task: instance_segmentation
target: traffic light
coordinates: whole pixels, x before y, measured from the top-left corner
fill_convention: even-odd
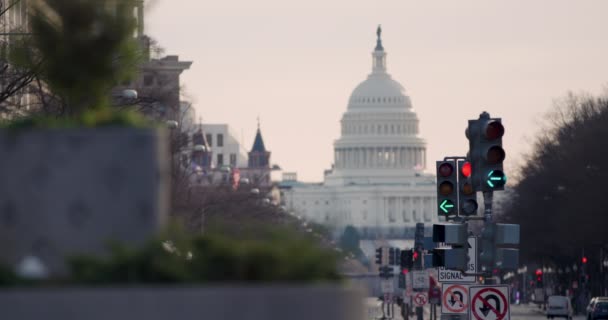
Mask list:
[[[398,288],[405,289],[406,287],[406,275],[402,273],[399,274],[398,283]]]
[[[414,268],[413,267],[413,252],[410,248],[410,250],[405,250],[401,251],[400,264],[401,268],[405,270]]]
[[[536,287],[538,288],[542,288],[543,286],[543,273],[541,269],[537,269],[535,272],[536,280]]]
[[[379,276],[382,278],[391,278],[394,276],[393,272],[393,268],[389,266],[381,266],[379,269]]]
[[[378,265],[382,265],[382,254],[383,249],[382,248],[378,248],[376,249],[375,258],[375,263]]]
[[[447,223],[443,224],[433,224],[433,241],[450,246],[450,247],[437,248],[432,251],[432,266],[437,267],[445,267],[448,269],[453,269],[465,271],[468,269],[468,225],[459,223]]]
[[[398,265],[400,264],[400,260],[401,250],[397,248],[389,248],[389,252],[388,250],[389,256],[389,265]]]
[[[437,194],[438,214],[447,216],[456,214],[457,191],[456,188],[457,183],[456,168],[456,160],[448,160],[444,161],[436,161],[437,175]]]
[[[469,158],[471,162],[472,170],[472,178],[475,191],[485,191],[504,190],[504,186],[507,178],[503,170],[503,162],[505,158],[505,152],[502,146],[502,138],[504,134],[504,128],[500,118],[491,118],[487,112],[483,112],[477,120],[469,120],[469,124],[466,131],[466,135],[469,141]]]
[[[585,264],[589,261],[588,260],[586,256],[583,256],[582,259],[582,263]]]
[[[420,266],[419,261],[418,263],[420,256],[420,255],[418,251],[414,250],[413,251],[412,255],[413,261],[413,265],[416,266]]]
[[[472,169],[471,163],[467,161],[460,161],[458,164],[459,179],[458,180],[459,189],[458,198],[458,203],[460,207],[459,213],[466,216],[476,215],[478,210],[477,195],[475,191],[471,177]]]

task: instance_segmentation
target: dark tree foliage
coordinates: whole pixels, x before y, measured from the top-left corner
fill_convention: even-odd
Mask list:
[[[354,254],[358,256],[361,252],[359,245],[360,243],[360,236],[357,230],[353,226],[349,225],[345,229],[339,240],[339,244],[342,249],[346,251]]]
[[[608,243],[608,220],[606,198],[606,183],[608,176],[608,97],[575,96],[570,94],[549,116],[550,122],[536,139],[533,151],[520,169],[517,183],[513,188],[508,201],[504,202],[504,219],[521,225],[521,248],[524,260],[538,261],[542,258],[558,263],[578,259],[583,249],[597,251],[599,246]]]
[[[31,83],[35,80],[39,67],[40,61],[35,61],[28,67],[23,67],[15,65],[10,62],[10,49],[19,48],[25,46],[28,38],[26,30],[21,27],[14,27],[0,39],[0,114],[5,116],[10,115],[20,115],[26,112],[25,108],[20,98],[27,92]],[[5,6],[0,6],[0,20],[8,21],[9,10],[15,10],[25,5],[23,0],[13,0]]]
[[[132,0],[118,0],[114,9],[103,2],[92,0],[41,0],[33,3],[29,14],[32,35],[29,40],[30,48],[23,48],[12,53],[15,64],[26,68],[38,65],[41,60],[38,72],[41,79],[48,87],[52,93],[60,97],[63,104],[63,110],[68,115],[81,114],[84,110],[104,108],[110,104],[108,93],[112,88],[131,76],[137,64],[136,43],[132,36],[135,25]]]

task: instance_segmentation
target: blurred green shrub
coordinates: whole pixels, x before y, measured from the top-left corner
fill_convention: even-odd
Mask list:
[[[130,249],[122,245],[112,244],[110,256],[104,259],[90,256],[77,256],[70,259],[71,276],[70,283],[81,284],[150,283],[195,283],[218,282],[305,282],[336,281],[340,280],[337,268],[338,257],[331,250],[323,249],[309,238],[286,231],[269,230],[261,237],[246,239],[229,238],[219,234],[195,236],[175,235],[154,240],[139,249]]]
[[[85,128],[108,127],[125,127],[146,128],[156,125],[140,114],[132,110],[102,109],[100,110],[88,110],[78,115],[70,117],[57,117],[37,116],[1,122],[0,127],[11,129],[45,128],[49,129],[66,128]]]

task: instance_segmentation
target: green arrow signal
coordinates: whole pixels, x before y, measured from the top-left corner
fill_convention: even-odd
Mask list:
[[[502,186],[506,184],[507,179],[505,175],[502,171],[498,170],[492,170],[488,175],[488,180],[487,178],[486,182],[491,188],[495,188],[498,184],[498,186]]]
[[[439,207],[445,214],[449,213],[454,206],[454,205],[450,200],[444,199],[446,200],[443,200]]]

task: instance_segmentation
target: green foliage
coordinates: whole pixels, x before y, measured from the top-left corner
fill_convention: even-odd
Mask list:
[[[120,110],[106,108],[98,110],[87,110],[80,114],[69,117],[38,116],[19,119],[12,121],[8,121],[0,123],[0,127],[11,129],[17,129],[40,128],[46,129],[50,128],[54,129],[59,128],[80,128],[109,127],[132,127],[141,128],[152,127],[155,125],[140,114],[131,110]]]
[[[330,251],[320,248],[309,239],[285,231],[267,230],[262,235],[258,234],[256,238],[242,239],[229,238],[219,234],[189,237],[175,232],[164,235],[139,249],[130,249],[116,244],[112,245],[110,258],[106,259],[84,256],[73,257],[70,261],[73,283],[82,284],[149,283],[196,283],[219,282],[302,282],[335,281],[340,279],[336,268],[337,256]],[[168,243],[159,239],[172,239]]]
[[[112,2],[93,0],[36,0],[31,7],[30,18],[32,36],[29,40],[29,48],[19,47],[10,55],[17,65],[38,69],[42,78],[54,93],[62,97],[67,106],[67,115],[83,114],[87,109],[101,109],[109,106],[109,93],[111,88],[129,78],[137,65],[137,45],[133,36],[136,21],[133,15],[133,4],[131,0],[119,0]]]
[[[349,225],[345,229],[339,240],[339,245],[345,252],[352,253],[355,257],[360,258],[364,258],[364,254],[360,248],[360,236],[358,231],[353,226]]]
[[[18,284],[20,281],[19,277],[9,268],[2,265],[0,265],[0,287],[5,286],[10,286]]]

